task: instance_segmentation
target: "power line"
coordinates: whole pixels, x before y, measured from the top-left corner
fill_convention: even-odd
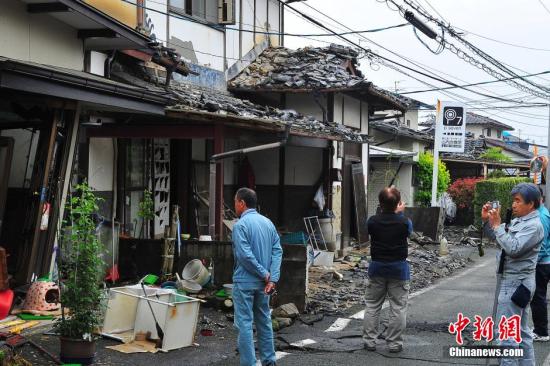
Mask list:
[[[445,84],[451,85],[456,87],[458,84],[440,78],[436,78],[408,67],[389,59],[383,57],[375,53],[360,46],[346,38],[340,37],[347,42],[366,51],[367,54],[371,53],[371,60],[373,55],[382,59],[393,63],[405,68],[406,69],[422,75]],[[422,69],[427,71],[425,67],[419,66],[419,63],[415,62],[410,59],[398,54],[387,48],[369,39],[363,35],[358,35],[362,38],[406,61]],[[304,2],[305,6],[313,10],[327,18],[349,30],[353,30],[337,20],[313,7]],[[461,88],[467,91],[487,97],[515,103],[521,103],[521,101],[505,99],[497,96],[493,96],[465,88]],[[307,17],[312,18],[287,5],[290,8],[310,22],[330,31],[327,27],[315,20],[308,19]],[[398,6],[395,2],[391,2]],[[384,0],[387,4],[387,0]]]
[[[542,0],[538,0],[539,2],[546,11],[546,12],[550,14],[550,9],[546,6]]]
[[[550,52],[550,49],[525,46],[508,42],[503,41],[472,32],[472,31],[468,30],[455,26],[455,28],[460,30],[468,34],[487,40],[497,43],[498,43],[518,48],[531,50],[538,51]]]
[[[479,57],[488,62],[498,69],[512,76],[519,76],[503,64],[488,54],[465,39],[455,31],[455,29],[429,14],[426,10],[420,8],[410,0],[403,0],[406,4],[412,8],[426,19],[435,23],[443,29],[450,35]],[[438,39],[447,49],[465,61],[479,68],[497,79],[506,78],[502,73],[495,70],[482,63],[471,56],[440,36]],[[546,99],[550,98],[548,94],[550,89],[526,79],[519,79],[532,86],[544,91],[544,94],[524,86],[514,80],[510,80],[509,83],[518,89],[523,90],[537,96]],[[404,13],[404,9],[393,0],[386,0],[398,7],[400,13]]]
[[[542,72],[531,74],[513,77],[503,79],[474,83],[461,85],[461,87],[468,87],[481,85],[485,85],[489,84],[502,82],[519,78],[530,77],[539,75],[550,74],[550,70]],[[430,92],[434,91],[447,90],[457,88],[456,86],[449,86],[451,87],[446,87],[430,89],[413,91],[400,93],[401,94],[412,94]]]

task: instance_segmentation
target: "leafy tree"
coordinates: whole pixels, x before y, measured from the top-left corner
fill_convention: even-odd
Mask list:
[[[416,190],[415,197],[416,201],[422,206],[426,207],[430,206],[431,200],[432,179],[433,171],[433,162],[434,156],[430,153],[422,153],[419,155],[417,176],[418,182],[418,186]],[[450,182],[450,175],[444,163],[439,159],[438,166],[438,177],[437,190],[438,196],[447,190]]]
[[[481,159],[497,162],[506,163],[512,162],[512,159],[508,156],[504,154],[502,148],[498,147],[492,147],[490,148],[489,148],[483,153],[480,156]]]

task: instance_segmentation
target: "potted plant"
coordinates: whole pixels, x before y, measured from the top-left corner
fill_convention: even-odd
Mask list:
[[[94,221],[94,216],[98,209],[98,200],[85,181],[75,187],[75,191],[67,203],[68,217],[61,253],[60,266],[62,316],[55,325],[56,330],[60,337],[60,354],[62,362],[69,363],[92,364],[95,354],[96,332],[102,320],[102,302],[104,294],[100,286],[103,274],[102,249],[96,235],[96,225]]]
[[[143,193],[143,200],[139,203],[139,207],[138,216],[142,219],[142,223],[139,237],[142,238],[143,234],[146,238],[150,238],[150,221],[155,218],[154,206],[154,202],[152,198],[152,194],[149,189],[145,189]]]

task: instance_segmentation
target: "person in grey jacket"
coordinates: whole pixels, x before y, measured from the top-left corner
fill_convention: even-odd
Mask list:
[[[495,239],[502,250],[497,257],[497,264],[500,263],[500,256],[504,255],[504,267],[501,285],[499,291],[495,325],[499,331],[498,325],[504,315],[508,320],[511,316],[519,315],[521,319],[521,344],[511,338],[500,341],[499,346],[523,348],[523,359],[500,359],[500,365],[535,365],[535,361],[532,335],[528,326],[528,303],[534,294],[535,286],[535,272],[538,254],[544,235],[544,231],[537,209],[540,204],[540,192],[534,184],[528,183],[520,183],[513,188],[511,192],[513,197],[512,210],[515,217],[506,231],[505,223],[501,225],[500,208],[494,210],[489,202],[483,206],[481,215],[485,231],[488,236]]]

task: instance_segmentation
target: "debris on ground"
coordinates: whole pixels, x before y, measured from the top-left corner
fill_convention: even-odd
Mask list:
[[[294,303],[289,303],[280,306],[277,308],[273,310],[272,315],[273,317],[290,318],[294,318],[298,317],[300,313],[298,309]]]
[[[339,262],[335,262],[332,267],[310,267],[309,272],[308,297],[307,313],[312,314],[319,314],[340,316],[349,308],[358,304],[363,304],[368,270],[369,252],[368,248],[354,250]],[[415,291],[428,286],[438,279],[448,276],[459,269],[464,267],[469,260],[465,257],[460,255],[457,250],[453,250],[453,245],[476,246],[479,242],[479,237],[467,237],[464,232],[470,232],[472,228],[455,227],[444,232],[449,243],[450,253],[445,256],[439,256],[439,243],[436,243],[420,234],[416,236],[417,241],[410,240],[408,260],[411,268],[411,292]]]

